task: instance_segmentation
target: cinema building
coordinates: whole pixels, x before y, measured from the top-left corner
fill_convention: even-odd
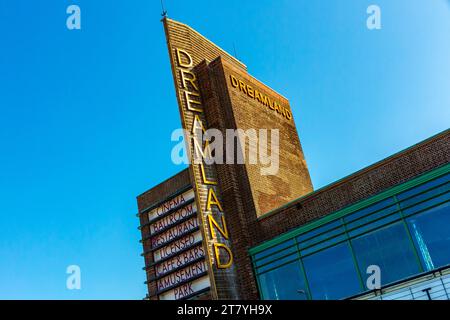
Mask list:
[[[238,300],[263,299],[315,300],[336,299],[450,299],[450,130],[445,131],[318,190],[313,188],[288,100],[249,74],[245,65],[184,24],[164,17],[163,21],[182,124],[187,133],[214,127],[224,133],[227,129],[277,128],[279,135],[279,167],[276,175],[261,175],[264,164],[210,164],[192,161],[188,168],[137,197],[144,258],[149,300],[212,299]],[[206,153],[207,143],[188,134],[185,139],[190,159],[197,153]]]

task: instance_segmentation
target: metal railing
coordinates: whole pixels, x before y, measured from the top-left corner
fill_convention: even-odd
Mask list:
[[[378,290],[375,290],[364,294],[349,298],[349,299],[360,300],[450,300],[450,267],[449,266],[426,273],[395,284],[389,285]]]

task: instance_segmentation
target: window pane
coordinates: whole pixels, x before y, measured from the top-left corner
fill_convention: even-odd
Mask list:
[[[309,240],[299,243],[299,246],[301,249],[306,248],[314,244],[336,236],[345,233],[345,229],[342,227],[338,227],[340,228],[335,229],[323,234],[317,236]]]
[[[278,259],[283,258],[286,256],[297,252],[297,248],[294,244],[294,246],[290,247],[266,257],[258,260],[254,264],[258,267],[268,263],[275,260],[280,260]]]
[[[421,201],[427,200],[435,196],[449,191],[450,189],[450,183],[448,183],[427,191],[408,199],[401,202],[400,205],[403,209]]]
[[[319,234],[338,227],[342,225],[340,220],[336,220],[334,221],[326,224],[322,226],[312,230],[306,233],[302,234],[297,238],[298,242],[302,242],[302,241],[310,239],[315,236]]]
[[[299,258],[298,253],[296,252],[290,255],[279,259],[269,264],[259,267],[258,268],[258,272],[264,272],[271,269],[281,265],[292,261]]]
[[[392,197],[391,197],[384,200],[365,208],[358,211],[345,217],[344,216],[344,221],[348,223],[357,219],[364,216],[382,209],[390,205],[394,204],[394,202]]]
[[[272,253],[291,246],[295,244],[295,241],[292,239],[289,240],[275,246],[269,248],[254,255],[255,259],[259,259],[260,258],[265,257]]]
[[[307,290],[299,261],[295,261],[278,269],[259,275],[259,282],[260,282],[262,298],[266,300],[307,300]]]
[[[318,251],[327,247],[329,247],[339,242],[341,242],[347,240],[347,235],[345,234],[343,234],[336,237],[320,243],[316,245],[310,247],[306,249],[302,249],[301,252],[302,256],[308,255],[316,251]]]
[[[416,246],[424,266],[428,270],[432,270],[436,268],[450,264],[450,202],[447,203],[429,210],[418,215],[408,218],[408,224]]]
[[[413,214],[418,213],[423,210],[426,209],[431,206],[438,205],[450,200],[450,193],[447,193],[431,199],[421,203],[403,210],[404,215],[408,216]]]
[[[419,265],[412,246],[403,223],[399,222],[389,226],[352,240],[352,244],[362,276],[366,275],[368,266],[375,265],[379,266],[381,270],[381,281],[382,285],[402,279],[420,272]]]
[[[410,197],[413,195],[424,191],[446,182],[450,180],[450,174],[446,174],[446,175],[440,177],[434,180],[428,182],[406,191],[398,195],[397,194],[397,199],[402,200],[406,198]]]
[[[350,237],[355,237],[362,234],[363,233],[379,228],[383,226],[401,219],[401,217],[400,213],[397,213],[392,215],[388,216],[364,226],[357,228],[353,230],[349,230],[348,234],[349,233]]]
[[[375,220],[380,219],[385,216],[393,213],[397,211],[398,211],[397,207],[398,206],[394,205],[389,207],[370,215],[359,219],[347,224],[348,229],[353,229],[359,226],[370,223],[370,222]]]
[[[347,243],[343,243],[334,247],[330,248],[307,257],[303,259],[306,274],[311,292],[312,299],[317,300],[334,300],[344,298],[355,294],[361,291],[356,268],[353,262],[351,252]]]

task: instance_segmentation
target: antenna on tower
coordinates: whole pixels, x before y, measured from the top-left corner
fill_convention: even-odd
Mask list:
[[[162,13],[161,16],[165,18],[166,16],[167,18],[167,11],[165,9],[163,0],[161,0]]]
[[[233,46],[234,54],[235,58],[239,60],[237,54],[235,44],[233,41]]]

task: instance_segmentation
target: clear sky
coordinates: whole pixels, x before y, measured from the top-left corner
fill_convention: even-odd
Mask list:
[[[171,132],[181,126],[160,14],[160,0],[51,0],[47,1],[3,0],[0,6],[0,298],[51,299],[142,299],[145,295],[142,248],[139,242],[136,196],[184,168],[171,164]],[[303,148],[315,188],[324,186],[448,128],[450,123],[450,2],[443,0],[323,0],[185,1],[165,0],[171,18],[187,23],[231,53],[234,45],[239,59],[246,63],[250,73],[290,99]],[[73,264],[81,266],[82,289],[77,291],[66,290],[66,267]],[[382,12],[382,30],[366,29],[366,9],[371,4],[380,5]],[[82,30],[66,29],[66,7],[72,4],[81,6]]]

